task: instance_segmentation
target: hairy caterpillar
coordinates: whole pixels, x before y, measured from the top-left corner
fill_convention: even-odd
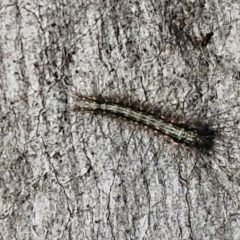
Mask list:
[[[194,127],[190,127],[183,124],[173,124],[173,123],[161,118],[154,113],[150,113],[146,111],[132,107],[126,106],[122,103],[118,102],[112,102],[99,96],[100,97],[80,97],[74,108],[76,111],[80,110],[109,113],[116,115],[132,120],[150,128],[156,131],[158,131],[173,138],[177,142],[184,143],[187,145],[202,149],[206,149],[208,150],[213,147],[215,135],[214,131],[205,125],[199,125]]]

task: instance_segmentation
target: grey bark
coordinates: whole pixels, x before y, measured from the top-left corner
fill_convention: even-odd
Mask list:
[[[0,239],[190,239],[240,239],[239,194],[240,174],[239,146],[240,40],[240,14],[239,1],[164,1],[145,0],[141,1],[6,1],[2,0],[0,9],[1,35],[0,95],[1,99],[0,124],[1,143],[0,152]],[[71,108],[77,100],[74,96],[75,91],[84,95],[125,96],[156,106],[172,118],[186,119],[194,123],[203,122],[212,126],[217,132],[214,149],[209,155],[181,145],[176,149],[160,135],[156,136],[150,131],[122,120],[89,113],[73,112]]]

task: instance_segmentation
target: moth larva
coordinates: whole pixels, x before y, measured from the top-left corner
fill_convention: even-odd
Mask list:
[[[155,115],[142,110],[137,110],[131,107],[124,106],[120,103],[112,103],[108,102],[101,98],[95,98],[85,97],[79,99],[75,106],[75,110],[79,110],[98,111],[112,114],[121,116],[127,119],[131,119],[132,120],[171,137],[176,141],[191,146],[198,148],[205,149],[211,149],[213,145],[215,136],[214,131],[205,125],[193,127],[189,127],[183,124],[177,125],[156,116]]]

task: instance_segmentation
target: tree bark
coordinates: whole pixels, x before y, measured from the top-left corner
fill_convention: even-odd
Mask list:
[[[0,123],[1,144],[0,151],[0,239],[99,239],[240,239],[239,185],[240,181],[239,141],[240,53],[239,49],[240,39],[239,33],[240,10],[238,1],[178,1],[172,0],[110,1],[11,1],[3,0],[1,4],[0,93],[1,100]],[[206,125],[215,130],[214,147],[209,153],[180,144],[174,148],[172,140],[166,141],[161,134],[156,136],[153,132],[121,118],[72,110],[78,100],[76,93],[86,96],[109,98],[113,101],[122,98],[130,104],[154,106],[170,120],[182,121],[187,120],[190,126]]]

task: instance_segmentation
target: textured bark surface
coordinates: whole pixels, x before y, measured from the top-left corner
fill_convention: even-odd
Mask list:
[[[172,0],[114,1],[66,1],[16,1],[2,0],[0,11],[1,32],[0,37],[0,96],[1,100],[0,123],[0,239],[192,239],[240,239],[240,164],[239,153],[240,49],[240,12],[239,1],[177,1]],[[76,91],[84,95],[123,96],[156,106],[170,116],[211,125],[218,133],[213,151],[208,155],[181,145],[176,149],[160,135],[156,136],[150,131],[122,120],[89,113],[70,111],[77,99],[73,96]]]

